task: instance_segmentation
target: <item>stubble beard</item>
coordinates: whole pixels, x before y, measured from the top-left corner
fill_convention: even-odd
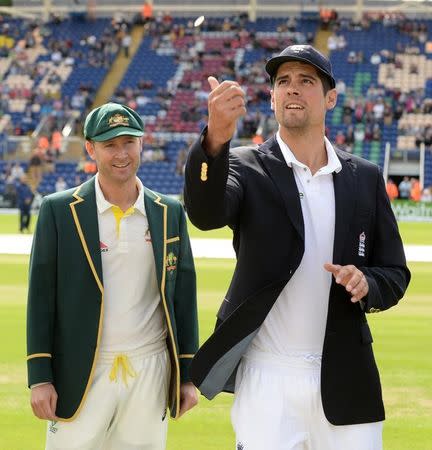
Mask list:
[[[294,117],[296,116],[288,117],[283,114],[282,119],[279,123],[280,127],[284,129],[291,134],[300,135],[306,134],[307,129],[308,125],[307,117],[303,116],[304,117]]]

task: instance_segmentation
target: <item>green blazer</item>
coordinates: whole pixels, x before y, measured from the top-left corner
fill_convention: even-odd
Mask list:
[[[52,381],[58,394],[56,414],[62,421],[71,421],[77,417],[91,386],[97,360],[103,320],[104,297],[94,177],[79,187],[45,197],[41,206],[30,258],[27,322],[28,385]],[[184,212],[180,203],[172,198],[158,194],[144,187],[144,200],[152,241],[159,287],[168,330],[167,342],[171,357],[172,373],[170,387],[169,404],[171,416],[176,419],[179,413],[180,383],[189,381],[189,365],[198,347],[198,333],[196,299],[196,277]]]

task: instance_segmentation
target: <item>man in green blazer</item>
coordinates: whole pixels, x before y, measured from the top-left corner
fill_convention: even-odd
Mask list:
[[[33,412],[39,418],[49,420],[47,432],[47,449],[165,449],[167,428],[166,411],[168,405],[172,417],[177,418],[197,403],[197,393],[189,378],[189,364],[198,347],[195,271],[183,208],[176,200],[145,188],[136,175],[140,163],[143,129],[141,118],[135,111],[123,105],[108,103],[90,112],[84,126],[87,152],[98,165],[98,175],[76,188],[47,196],[41,206],[31,254],[27,319],[28,377]]]

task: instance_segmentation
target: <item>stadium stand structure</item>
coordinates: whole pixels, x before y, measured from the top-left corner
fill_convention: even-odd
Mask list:
[[[191,18],[175,18],[162,32],[159,28],[150,29],[140,45],[112,99],[129,104],[138,110],[145,122],[147,134],[143,153],[148,153],[138,173],[149,188],[170,194],[178,194],[182,191],[183,181],[178,159],[181,152],[197,134],[206,121],[207,75],[219,75],[220,79],[238,76],[249,94],[248,115],[240,125],[239,136],[250,141],[257,129],[267,135],[275,130],[269,103],[269,87],[267,78],[263,77],[264,61],[290,43],[313,42],[320,25],[317,17],[300,18],[288,28],[286,18],[261,18],[252,23],[241,19],[211,18],[199,31],[191,27]],[[347,125],[344,121],[344,105],[349,101],[359,102],[367,98],[371,86],[384,87],[383,102],[395,109],[397,98],[392,94],[394,78],[385,76],[391,72],[398,75],[397,85],[410,94],[410,82],[416,80],[423,89],[422,99],[432,96],[432,76],[429,71],[430,56],[412,35],[402,32],[395,26],[372,21],[368,28],[343,26],[336,33],[345,38],[346,47],[330,52],[336,78],[344,81],[348,90],[338,98],[338,106],[327,116],[328,134],[333,141],[339,132],[346,133]],[[67,68],[69,72],[58,80],[62,101],[68,102],[82,87],[83,83],[92,87],[80,107],[74,108],[77,116],[82,116],[106,74],[111,60],[101,64],[88,65],[94,52],[87,40],[92,35],[99,41],[112,32],[109,19],[96,19],[89,23],[72,18],[59,23],[50,23],[44,27],[49,32],[43,39],[43,47],[48,47],[48,40],[64,41],[77,50],[73,63]],[[408,131],[401,131],[401,124],[418,121],[417,114],[404,112],[399,120],[391,119],[391,124],[379,119],[379,138],[355,142],[351,151],[383,166],[385,145],[389,142],[393,150],[415,147],[414,126],[407,127]],[[86,174],[76,172],[77,161],[62,161],[56,163],[54,172],[44,174],[38,190],[43,195],[53,191],[56,179],[61,175],[70,187],[85,178]],[[405,74],[384,60],[381,64],[371,64],[370,57],[385,50],[395,54],[407,68],[413,60],[419,70],[417,74]],[[26,132],[35,128],[39,119],[51,109],[58,98],[53,97],[38,114],[32,115],[34,121]],[[425,163],[425,186],[432,184],[432,156],[428,150]],[[4,117],[9,113],[12,123],[22,122],[27,110],[25,106],[21,111],[9,111],[3,107]],[[49,62],[53,70],[59,66],[52,63],[51,53],[41,51],[34,60],[42,65]],[[366,115],[358,119],[353,108],[350,120],[354,127],[367,129]],[[0,58],[0,70],[6,80],[14,78],[4,58]],[[362,52],[362,62],[347,63],[351,52]],[[419,47],[419,54],[400,53],[401,48]],[[43,77],[32,79],[32,90],[43,86]],[[0,139],[4,152],[10,151],[6,139]],[[432,21],[422,21],[427,30],[432,30]],[[0,194],[5,188],[5,180],[0,180]],[[424,121],[430,121],[431,115],[426,113]],[[7,163],[3,161],[0,166],[3,171]],[[115,51],[107,55],[114,59]]]

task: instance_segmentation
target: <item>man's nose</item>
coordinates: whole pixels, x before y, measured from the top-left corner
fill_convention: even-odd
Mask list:
[[[122,157],[127,156],[127,154],[128,152],[126,147],[124,146],[120,146],[117,148],[116,155]]]
[[[287,87],[287,93],[290,95],[298,95],[299,93],[298,84],[294,82],[290,82]]]

